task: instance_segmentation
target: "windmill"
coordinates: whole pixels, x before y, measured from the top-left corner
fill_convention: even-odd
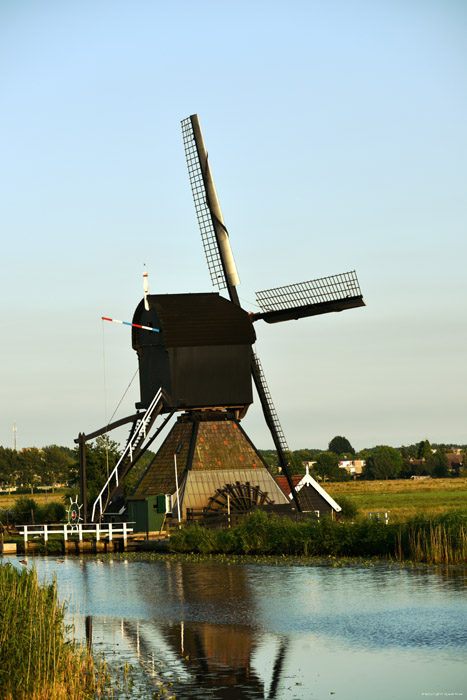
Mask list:
[[[182,131],[190,183],[204,250],[212,283],[219,291],[215,293],[148,295],[146,277],[144,298],[135,309],[132,325],[132,344],[138,355],[141,401],[135,405],[139,412],[90,435],[79,434],[81,448],[87,440],[126,422],[132,422],[129,439],[121,457],[94,504],[92,519],[100,518],[111,499],[120,489],[122,480],[175,412],[183,412],[140,481],[129,503],[132,519],[137,518],[137,503],[159,495],[171,495],[178,505],[183,501],[185,514],[191,503],[215,511],[246,510],[255,505],[289,503],[288,498],[277,484],[239,423],[253,401],[252,379],[258,395],[266,423],[271,433],[282,471],[286,477],[297,509],[301,509],[287,461],[288,446],[258,357],[252,347],[256,339],[254,324],[259,321],[274,323],[365,306],[355,271],[258,292],[256,296],[260,312],[251,314],[242,309],[237,291],[240,281],[217,195],[197,114],[182,121]],[[149,440],[149,431],[160,414],[168,414],[163,424]],[[331,509],[341,509],[325,494]],[[178,454],[174,473],[173,454]],[[219,294],[226,290],[228,298]],[[322,499],[323,489],[316,496]]]
[[[232,304],[241,307],[236,287],[241,284],[217,195],[198,116],[193,115],[181,122],[187,165],[196,213],[212,284],[220,290],[226,290]],[[365,305],[356,275],[354,271],[333,276],[258,292],[256,296],[261,312],[250,315],[252,322],[263,320],[268,323],[273,323],[343,310]],[[288,447],[265,377],[261,363],[256,353],[252,351],[250,363],[252,376],[261,404],[264,416],[278,454],[278,458],[298,508],[300,507],[287,463],[286,454]]]

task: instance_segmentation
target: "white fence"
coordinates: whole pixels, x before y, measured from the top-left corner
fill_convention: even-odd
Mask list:
[[[375,518],[379,520],[384,519],[385,524],[389,524],[389,516],[390,510],[385,510],[387,511],[377,511],[367,512],[370,520],[374,517]]]
[[[78,535],[79,541],[83,541],[83,535],[89,534],[95,535],[96,541],[100,541],[103,537],[110,541],[117,535],[123,534],[123,538],[125,545],[129,533],[133,532],[132,523],[124,523],[85,524],[80,524],[72,526],[68,524],[46,525],[19,525],[18,529],[24,537],[25,544],[31,536],[38,536],[43,537],[46,543],[51,535],[62,535],[66,542],[71,535]]]

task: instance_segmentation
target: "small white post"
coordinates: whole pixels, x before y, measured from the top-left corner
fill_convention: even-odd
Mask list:
[[[174,453],[174,467],[175,471],[176,491],[177,502],[178,518],[179,527],[180,529],[181,516],[180,511],[179,490],[178,479],[177,458],[176,453]]]
[[[112,523],[109,523],[108,529],[109,537],[109,541],[112,541]]]
[[[127,524],[125,521],[123,524],[123,537],[124,545],[126,548],[127,540]]]
[[[65,523],[63,527],[64,541],[66,542],[68,539],[68,535],[67,524]]]
[[[24,535],[24,542],[26,543],[28,542],[28,538],[27,525],[26,525],[22,527],[24,527],[23,533]]]
[[[47,543],[48,539],[48,528],[47,524],[44,524],[44,542]]]
[[[96,541],[100,541],[100,524],[98,523],[96,523]]]
[[[78,529],[79,541],[81,542],[83,539],[82,525],[80,524],[78,524]]]

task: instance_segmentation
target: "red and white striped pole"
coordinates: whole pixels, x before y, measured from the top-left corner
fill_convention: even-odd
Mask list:
[[[101,317],[103,321],[108,321],[124,325],[126,325],[146,330],[154,332],[160,332],[160,329],[153,328],[151,327],[133,323],[123,321],[115,319],[105,317]]]

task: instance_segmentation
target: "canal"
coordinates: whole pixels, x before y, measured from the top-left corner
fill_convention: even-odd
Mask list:
[[[338,700],[386,700],[467,695],[466,651],[467,647],[467,568],[446,569],[369,563],[359,566],[299,566],[159,560],[155,561],[107,560],[68,557],[63,561],[50,558],[29,558],[28,565],[36,566],[40,580],[50,581],[55,574],[61,599],[68,598],[78,637],[85,638],[85,628],[92,631],[93,649],[114,667],[132,663],[133,684],[129,697],[202,698],[241,700],[251,698],[286,700],[334,697]],[[18,559],[7,557],[12,564],[20,567]]]

